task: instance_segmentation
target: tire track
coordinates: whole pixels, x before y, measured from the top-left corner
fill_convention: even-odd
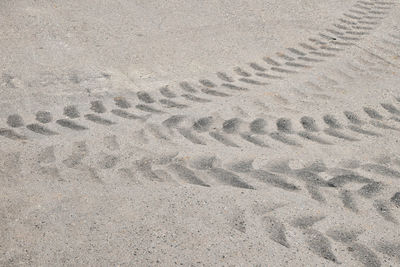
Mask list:
[[[335,208],[338,213],[345,212],[338,207],[335,199],[342,203],[343,207],[354,214],[355,218],[365,219],[365,208],[354,208],[359,201],[368,201],[369,207],[375,209],[385,223],[398,225],[398,215],[393,212],[397,207],[399,187],[394,188],[391,179],[399,179],[399,171],[395,170],[395,163],[398,158],[386,159],[384,165],[376,163],[355,162],[350,160],[344,160],[336,166],[330,166],[323,163],[322,159],[317,162],[308,164],[303,167],[295,169],[289,166],[288,161],[279,163],[271,162],[262,168],[255,167],[253,162],[245,159],[232,162],[224,162],[217,157],[203,157],[187,160],[176,154],[152,156],[148,155],[134,162],[133,169],[126,169],[120,165],[119,154],[91,155],[90,147],[83,141],[72,144],[72,153],[57,153],[58,146],[50,146],[43,149],[38,155],[39,168],[42,172],[42,176],[46,175],[44,167],[48,172],[52,167],[53,173],[57,173],[57,182],[62,184],[68,182],[69,169],[84,172],[91,172],[94,181],[102,183],[105,175],[110,175],[110,171],[129,173],[129,179],[133,179],[135,168],[141,175],[139,185],[146,183],[172,183],[176,181],[180,184],[189,184],[203,188],[208,188],[216,186],[231,186],[241,190],[259,190],[265,188],[276,188],[280,194],[297,194],[308,195],[311,201],[315,201],[317,207]],[[293,249],[300,243],[304,242],[312,253],[321,258],[334,263],[340,264],[347,252],[364,266],[380,266],[382,259],[380,253],[396,256],[393,249],[397,246],[388,240],[382,241],[376,247],[363,244],[358,238],[368,229],[346,230],[355,229],[356,225],[346,224],[346,229],[340,228],[343,224],[338,222],[330,223],[328,230],[319,229],[318,224],[325,220],[330,220],[329,215],[309,215],[302,213],[299,205],[294,212],[293,207],[286,204],[265,211],[261,210],[258,215],[261,227],[272,241],[280,245],[285,249]],[[253,226],[247,224],[248,217],[241,213],[229,218],[229,222],[233,228],[243,233],[247,233]],[[119,151],[118,139],[108,137],[104,144],[111,151]],[[361,192],[365,185],[371,185],[381,183],[381,189],[377,192],[365,194]],[[296,213],[292,218],[279,212],[286,206],[290,207],[291,211]],[[287,232],[299,231],[303,236],[301,240],[293,239],[293,235]],[[378,170],[379,177],[367,171],[372,166]],[[88,157],[96,157],[95,167],[88,163]],[[332,246],[344,246],[349,249],[337,251]],[[315,197],[315,192],[310,191],[310,187],[318,192],[323,198]],[[64,165],[66,169],[54,167],[58,163]],[[55,154],[65,156],[58,159]],[[349,195],[353,200],[349,203]],[[213,182],[208,184],[210,178]]]
[[[286,146],[302,148],[312,145],[327,148],[336,146],[345,148],[348,144],[392,136],[400,131],[400,102],[397,95],[390,102],[374,103],[357,111],[344,110],[330,113],[322,112],[318,116],[307,114],[297,114],[295,118],[279,114],[274,118],[253,114],[226,118],[216,112],[205,111],[192,115],[190,101],[206,107],[208,103],[221,103],[227,99],[251,91],[253,87],[267,88],[270,83],[300,73],[338,56],[346,48],[354,45],[373,30],[392,6],[393,2],[359,1],[350,10],[330,28],[296,47],[291,47],[273,57],[264,57],[265,66],[254,62],[248,64],[250,71],[235,66],[232,76],[229,72],[217,72],[216,76],[223,84],[204,78],[195,83],[180,82],[177,90],[167,85],[150,92],[136,92],[136,99],[126,96],[113,97],[113,104],[105,103],[108,99],[91,101],[83,108],[73,105],[63,106],[63,114],[57,114],[50,111],[39,110],[31,117],[14,114],[8,115],[4,127],[0,129],[0,137],[15,143],[22,154],[11,152],[5,157],[8,165],[13,166],[23,157],[23,163],[29,170],[39,174],[39,179],[53,179],[52,183],[69,183],[71,178],[90,177],[94,183],[103,184],[111,183],[106,177],[124,177],[138,185],[164,183],[197,187],[203,190],[211,190],[215,187],[231,187],[235,190],[267,190],[288,198],[294,194],[304,197],[318,211],[330,210],[329,215],[307,215],[300,203],[288,205],[295,218],[291,218],[277,207],[258,214],[262,227],[269,239],[286,249],[295,249],[298,243],[304,243],[312,254],[331,263],[340,264],[348,253],[364,266],[381,266],[385,254],[400,262],[398,241],[394,242],[384,239],[375,246],[359,237],[366,229],[350,230],[330,227],[340,222],[339,214],[355,224],[346,225],[355,229],[357,220],[365,220],[376,215],[380,218],[375,221],[394,229],[400,220],[397,210],[400,205],[400,189],[397,185],[400,173],[398,156],[380,161],[359,160],[349,159],[335,165],[326,162],[321,158],[317,162],[294,168],[290,159],[257,164],[263,153],[268,153],[277,147]],[[244,234],[252,229],[244,212],[239,210],[229,217],[228,223],[236,230]],[[386,37],[377,49],[387,55],[395,55],[398,42],[395,38]],[[136,136],[143,144],[152,143],[163,144],[158,149],[169,152],[158,154],[136,147],[129,147],[128,143],[137,141]],[[37,155],[29,155],[24,146],[42,146],[47,140],[57,141],[62,144],[43,147]],[[103,144],[96,143],[89,145],[90,137],[89,133],[104,135]],[[136,134],[135,138],[117,133],[123,127]],[[366,69],[377,64],[365,60],[357,70]],[[321,229],[318,224],[325,220],[332,220],[329,229]],[[238,158],[234,162],[226,159],[231,151],[236,151]],[[223,146],[222,152],[216,155],[209,151],[214,146]],[[325,76],[325,82],[336,85],[336,80]],[[184,146],[193,151],[192,155],[179,149]],[[346,73],[338,73],[344,79],[353,79]],[[7,175],[12,172],[7,169],[2,170]],[[293,232],[299,233],[300,239],[294,236]],[[301,155],[292,155],[296,161]],[[257,152],[252,148],[259,148],[262,153]],[[82,137],[83,141],[71,141]],[[126,138],[124,145],[118,143]],[[250,160],[245,154],[253,155]],[[345,249],[335,250],[342,245]]]

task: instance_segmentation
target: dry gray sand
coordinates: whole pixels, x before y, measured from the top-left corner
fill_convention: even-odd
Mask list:
[[[380,0],[279,0],[186,0],[125,0],[115,1],[93,0],[54,1],[2,0],[0,7],[0,266],[395,266],[400,266],[400,8],[398,1]]]

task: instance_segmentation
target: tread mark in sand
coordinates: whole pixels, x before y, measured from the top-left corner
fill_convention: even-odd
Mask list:
[[[249,142],[257,146],[264,147],[270,147],[269,145],[265,144],[265,142],[255,136],[250,133],[240,133],[240,137],[248,142]]]
[[[270,79],[283,79],[283,77],[269,74],[267,73],[263,73],[265,72],[259,73],[260,72],[256,73],[256,76]]]
[[[193,171],[182,165],[178,164],[170,164],[168,167],[172,170],[183,180],[191,184],[203,186],[207,187],[211,187],[210,186],[200,179]]]
[[[196,169],[203,170],[205,171],[211,176],[223,184],[229,185],[235,187],[247,189],[255,189],[255,188],[244,181],[243,182],[242,178],[232,172],[226,170],[221,168],[219,168],[212,166],[212,158],[210,163],[210,159],[206,158],[206,159],[201,160],[198,162],[194,162],[193,164]]]
[[[297,73],[297,71],[291,70],[286,69],[278,67],[271,67],[271,70],[277,72],[281,73],[285,73],[290,74]]]
[[[273,132],[268,135],[275,140],[276,140],[285,144],[293,146],[301,146],[301,145],[292,139],[288,138],[284,133],[280,132]]]
[[[194,144],[201,145],[207,145],[200,138],[193,134],[191,130],[189,129],[177,128],[179,129],[177,129],[180,134],[188,140]]]
[[[330,145],[334,144],[330,142],[312,134],[313,133],[302,131],[301,131],[297,133],[299,136],[303,138],[320,144],[325,145]]]
[[[52,121],[53,119],[52,114],[50,112],[46,111],[38,111],[36,114],[36,120],[40,122],[46,124],[44,123],[48,123]]]
[[[250,123],[249,127],[251,132],[255,133],[256,134],[266,134],[265,127],[267,126],[267,122],[263,119],[261,118],[257,118]]]
[[[250,84],[257,85],[267,85],[268,83],[258,81],[253,79],[245,78],[242,78],[238,79],[239,81]]]
[[[39,134],[51,136],[49,135],[58,135],[58,133],[51,130],[47,128],[42,125],[34,123],[35,124],[30,124],[26,126],[28,129],[34,132]]]
[[[63,127],[68,128],[73,130],[77,130],[79,131],[83,130],[87,130],[88,128],[84,126],[78,124],[71,120],[67,119],[59,119],[61,120],[57,120],[56,123]]]
[[[11,127],[15,128],[22,127],[24,124],[23,120],[21,116],[17,114],[11,114],[13,115],[9,115],[7,119],[7,124]]]
[[[382,120],[383,118],[383,116],[379,114],[376,110],[368,107],[364,107],[363,109],[366,114],[371,118],[373,119]]]
[[[138,91],[140,92],[137,92],[137,95],[138,99],[145,103],[150,104],[155,102],[155,100],[150,96],[151,95],[147,93],[142,91]]]
[[[90,109],[95,112],[98,113],[105,113],[107,111],[106,108],[102,102],[98,100],[94,101],[93,102],[92,100]]]
[[[174,115],[165,120],[161,123],[162,125],[168,128],[174,128],[178,127],[181,122],[187,117],[183,115]]]
[[[190,93],[196,93],[197,91],[196,89],[187,82],[185,81],[181,82],[180,81],[179,85],[181,88],[183,90]]]
[[[159,102],[164,105],[168,108],[176,108],[180,109],[189,107],[187,105],[178,103],[168,99],[160,99]]]
[[[147,105],[141,104],[139,104],[134,107],[136,108],[143,111],[151,113],[164,113],[163,111],[156,109]]]
[[[25,136],[21,135],[10,129],[0,128],[0,136],[1,136],[14,140],[26,140],[27,138]]]
[[[223,97],[227,97],[231,95],[221,92],[211,89],[207,88],[202,88],[201,91],[206,94],[214,96]]]
[[[231,90],[240,91],[247,91],[250,90],[244,87],[237,86],[233,84],[230,84],[224,83],[222,84],[221,85],[221,86],[227,88]]]
[[[211,81],[206,79],[201,79],[203,80],[199,80],[199,83],[203,85],[204,86],[208,87],[209,88],[213,88],[217,86]]]
[[[170,98],[174,98],[178,96],[172,91],[167,87],[169,86],[165,86],[159,89],[159,90],[161,94],[165,97]]]
[[[263,60],[267,63],[273,66],[280,66],[281,64],[274,60],[269,57],[263,57]]]
[[[234,82],[234,79],[226,74],[227,73],[221,72],[217,72],[217,74],[216,74],[218,78],[226,82]]]
[[[239,67],[236,67],[232,70],[234,70],[234,72],[240,76],[246,77],[250,77],[251,75],[251,74],[245,71]]]
[[[216,140],[221,143],[227,146],[234,147],[240,147],[232,141],[220,134],[216,132],[209,132],[209,135]]]
[[[318,126],[317,128],[316,121],[311,117],[305,116],[301,118],[300,121],[302,125],[302,126],[306,131],[315,132],[319,131]]]
[[[72,105],[64,107],[64,115],[72,119],[80,117],[80,115],[79,111],[78,111],[76,106]]]
[[[249,63],[249,66],[253,69],[257,71],[262,71],[260,72],[266,71],[266,68],[265,68],[261,66],[256,63]]]
[[[114,109],[110,111],[112,112],[111,113],[122,118],[127,119],[136,120],[136,119],[144,121],[150,116],[139,116],[128,112],[124,110],[118,109]]]
[[[87,120],[100,124],[109,126],[111,125],[116,123],[107,119],[105,119],[97,115],[93,114],[87,114],[84,116]]]
[[[212,122],[213,124],[213,119],[210,115],[210,117],[204,117],[199,119],[193,124],[192,128],[198,132],[204,132],[208,131],[211,126]]]
[[[131,107],[131,105],[125,97],[119,96],[114,98],[115,104],[117,106],[123,109],[127,109]]]
[[[181,96],[190,101],[201,103],[206,103],[211,102],[211,100],[203,98],[197,97],[193,95],[189,94],[185,94],[181,95]]]

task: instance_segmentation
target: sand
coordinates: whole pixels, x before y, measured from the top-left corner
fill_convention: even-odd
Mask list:
[[[400,266],[400,152],[400,7],[396,1],[237,0],[231,1],[127,1],[76,0],[70,1],[20,1],[0,2],[0,212],[0,266],[337,266]]]

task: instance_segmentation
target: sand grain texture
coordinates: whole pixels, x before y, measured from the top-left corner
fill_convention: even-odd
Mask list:
[[[77,0],[71,1],[24,0],[0,2],[0,266],[154,266],[338,266],[400,266],[400,152],[400,5],[395,1],[318,1],[312,0],[296,1],[242,0],[226,1],[129,1]]]

